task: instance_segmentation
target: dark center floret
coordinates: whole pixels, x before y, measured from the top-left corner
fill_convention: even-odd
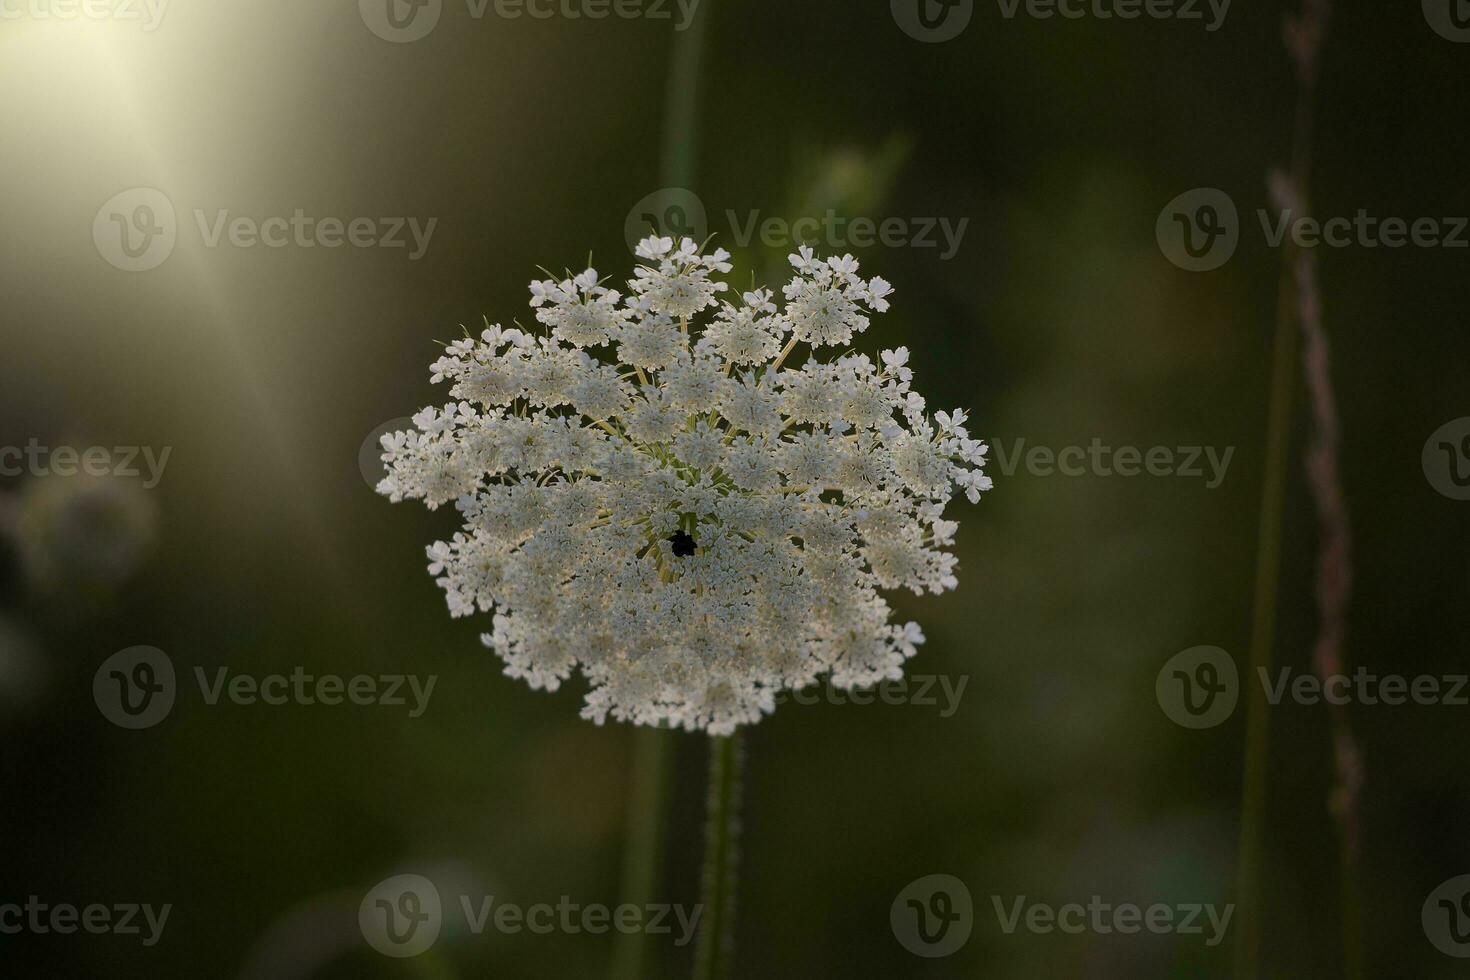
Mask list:
[[[696,551],[696,543],[694,538],[682,529],[673,533],[668,539],[672,545],[673,554],[678,557],[689,557],[694,555]]]

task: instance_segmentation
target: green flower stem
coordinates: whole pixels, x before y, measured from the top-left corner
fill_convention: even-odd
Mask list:
[[[743,759],[741,737],[738,732],[731,736],[710,739],[709,788],[704,865],[701,893],[701,924],[695,956],[694,980],[730,980],[734,955]]]
[[[1262,490],[1250,665],[1243,687],[1249,692],[1237,887],[1236,977],[1246,980],[1257,977],[1260,941],[1260,883],[1269,740],[1269,710],[1263,686],[1253,682],[1259,670],[1271,670],[1274,658],[1286,476],[1289,458],[1290,426],[1295,390],[1297,355],[1297,330],[1289,312],[1290,286],[1283,282],[1278,306],[1265,468]]]
[[[1262,489],[1249,672],[1243,685],[1249,693],[1236,899],[1235,976],[1241,980],[1254,980],[1261,975],[1260,958],[1263,911],[1261,888],[1269,755],[1269,710],[1263,686],[1253,680],[1269,672],[1274,664],[1286,485],[1299,354],[1296,286],[1292,270],[1296,252],[1289,246],[1284,252],[1277,302],[1265,472]],[[1307,206],[1314,122],[1318,53],[1327,5],[1323,0],[1305,0],[1301,20],[1288,19],[1288,48],[1296,64],[1298,83],[1294,113],[1290,176],[1302,209]]]
[[[655,890],[662,874],[664,834],[671,732],[654,728],[640,727],[634,732],[631,786],[626,820],[628,831],[622,873],[622,903],[642,908],[656,901]],[[635,931],[620,935],[615,951],[612,977],[618,980],[640,980],[644,973],[645,945],[643,931]]]
[[[676,33],[665,95],[660,171],[664,186],[687,187],[693,180],[697,148],[699,83],[709,16],[710,0],[705,0],[685,31]]]
[[[656,900],[655,891],[662,876],[667,797],[673,732],[639,727],[633,735],[631,784],[627,812],[627,831],[621,889],[623,903],[644,907]],[[709,0],[705,1],[687,29],[675,35],[665,98],[660,171],[662,186],[686,186],[692,182],[697,144],[698,84],[707,30]],[[646,936],[641,931],[619,936],[611,976],[616,980],[641,980],[644,974]]]

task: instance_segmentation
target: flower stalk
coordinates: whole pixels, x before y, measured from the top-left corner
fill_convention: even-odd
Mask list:
[[[641,907],[654,900],[655,887],[662,871],[672,734],[662,729],[639,727],[632,737],[632,777],[627,809],[627,838],[621,878],[622,901]],[[709,16],[707,10],[696,14],[688,29],[675,35],[665,98],[660,169],[664,186],[692,183],[697,142],[698,90]],[[623,933],[614,952],[613,980],[639,980],[643,976],[646,944],[643,932]],[[635,369],[639,383],[647,387],[649,380],[641,367]]]
[[[727,980],[731,977],[734,957],[739,855],[740,820],[744,750],[739,732],[733,735],[711,739],[705,851],[701,895],[702,919],[695,957],[694,980]]]

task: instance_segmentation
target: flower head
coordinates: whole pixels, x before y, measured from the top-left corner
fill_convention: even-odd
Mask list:
[[[421,498],[431,510],[453,500],[463,525],[451,538],[428,547],[429,568],[455,616],[491,615],[483,642],[505,661],[507,674],[551,691],[579,670],[591,684],[582,715],[726,734],[773,711],[776,694],[826,677],[848,688],[897,678],[924,638],[916,623],[895,624],[881,590],[939,593],[957,586],[952,545],[957,524],[941,516],[957,487],[973,502],[992,485],[983,472],[986,446],[967,435],[964,411],[929,415],[912,385],[907,349],[819,360],[816,347],[848,344],[887,303],[892,288],[880,279],[862,280],[853,257],[818,259],[808,247],[790,258],[795,272],[779,308],[770,290],[747,291],[739,304],[719,300],[727,285],[710,277],[732,269],[723,250],[706,254],[689,239],[649,238],[636,251],[643,260],[625,296],[602,285],[595,271],[532,283],[532,304],[547,336],[496,326],[450,345],[431,370],[454,400],[414,416],[415,429],[382,439],[387,475],[377,489],[395,501]],[[801,341],[814,349],[799,368],[787,364]],[[598,358],[587,349],[610,346],[611,358]]]

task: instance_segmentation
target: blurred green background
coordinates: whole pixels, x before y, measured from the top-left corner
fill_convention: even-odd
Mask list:
[[[173,903],[166,934],[152,949],[124,936],[0,936],[7,977],[604,977],[614,956],[611,936],[452,934],[420,960],[384,959],[357,935],[356,903],[375,882],[400,871],[514,902],[618,902],[633,731],[578,721],[579,685],[549,696],[507,679],[477,638],[487,619],[450,621],[422,554],[455,520],[377,498],[359,471],[359,446],[377,426],[443,399],[426,368],[460,326],[525,317],[526,285],[541,265],[631,272],[623,224],[635,202],[659,190],[664,87],[677,32],[663,19],[474,18],[453,1],[427,38],[398,45],[373,34],[356,4],[174,0],[158,27],[26,17],[1,21],[0,444],[173,447],[157,487],[25,476],[0,479],[9,530],[0,616],[0,901]],[[1014,444],[1236,447],[1225,481],[1003,473],[992,450],[995,491],[976,507],[959,503],[959,592],[895,603],[929,635],[911,673],[969,679],[959,706],[788,704],[750,731],[738,977],[1231,977],[1231,941],[1209,949],[1198,937],[1004,934],[990,901],[1231,902],[1237,863],[1245,711],[1203,732],[1173,725],[1155,701],[1155,674],[1179,650],[1212,643],[1246,665],[1279,257],[1255,226],[1268,168],[1288,162],[1295,83],[1281,41],[1282,4],[1239,4],[1215,33],[1196,21],[1007,18],[984,2],[961,37],[931,45],[905,35],[885,2],[703,0],[707,32],[692,186],[740,273],[777,268],[788,248],[737,247],[724,213],[969,219],[958,253],[911,247],[850,249],[898,291],[859,349],[905,345],[931,407],[971,406],[973,431],[1008,449]],[[1347,659],[1383,675],[1466,672],[1470,505],[1435,493],[1419,462],[1428,435],[1470,411],[1463,249],[1321,249],[1320,277],[1343,424],[1342,462],[1357,551]],[[1342,5],[1324,46],[1313,197],[1319,215],[1467,216],[1470,50],[1431,31],[1418,4]],[[1420,906],[1441,881],[1470,871],[1470,787],[1464,706],[1352,707],[1365,772],[1359,881],[1368,976],[1464,976],[1421,929]],[[1287,703],[1271,711],[1262,978],[1344,976],[1327,709]],[[387,707],[205,705],[191,673],[226,666],[250,673],[437,674],[439,684],[423,717]],[[420,261],[400,249],[204,248],[191,212],[286,215],[438,218]],[[1315,517],[1299,464],[1306,428],[1298,392],[1281,579],[1278,662],[1305,672],[1314,636]],[[92,674],[113,652],[142,643],[164,649],[187,682],[169,719],[143,732],[113,727],[92,702]],[[158,269],[129,275],[100,257],[90,231],[102,202],[136,185],[161,189],[180,212],[178,247]],[[1153,235],[1163,205],[1196,186],[1231,194],[1245,222],[1239,252],[1218,271],[1190,274],[1167,262]],[[890,931],[889,905],[908,882],[936,872],[958,876],[976,899],[975,933],[951,958],[915,958]],[[668,734],[674,768],[660,901],[696,902],[706,739]],[[653,936],[648,977],[687,975],[690,950]],[[55,550],[61,573],[38,572],[35,548]]]

